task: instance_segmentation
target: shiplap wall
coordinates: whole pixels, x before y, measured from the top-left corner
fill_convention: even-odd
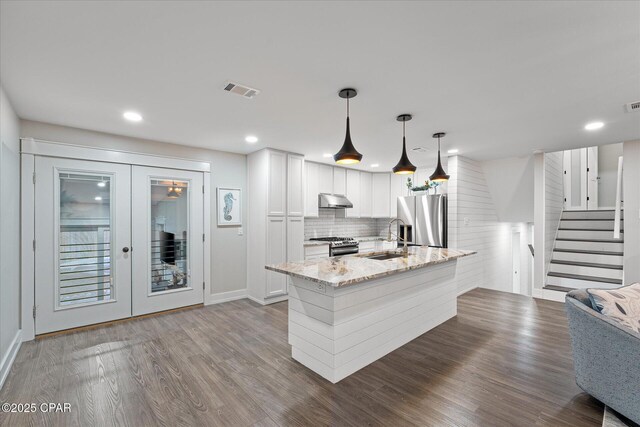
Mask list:
[[[467,258],[463,258],[458,261],[458,293],[465,292],[476,287],[480,287],[505,291],[512,291],[511,262],[511,237],[512,223],[499,223],[493,201],[487,186],[482,168],[479,162],[460,156],[449,157],[449,172],[451,176],[449,183],[449,246],[453,248],[477,250],[477,254]]]
[[[556,236],[563,208],[564,202],[563,173],[563,152],[545,153],[545,247],[545,275],[548,273]]]

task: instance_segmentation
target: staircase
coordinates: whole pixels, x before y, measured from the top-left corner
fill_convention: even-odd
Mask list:
[[[562,291],[568,291],[573,289],[596,288],[612,289],[621,286],[623,282],[623,255],[624,223],[622,215],[620,239],[613,239],[614,227],[614,210],[563,211],[554,247],[551,261],[544,289]]]

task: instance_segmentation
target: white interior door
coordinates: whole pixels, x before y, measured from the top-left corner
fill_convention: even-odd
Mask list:
[[[132,166],[132,252],[134,267],[132,290],[133,295],[132,308],[133,316],[202,303],[204,298],[204,260],[203,173],[195,172],[147,167]]]
[[[590,147],[586,149],[587,151],[587,210],[597,210],[599,206],[598,193],[599,193],[598,188],[599,180],[598,173],[598,147]]]
[[[587,210],[587,148],[580,149],[568,150],[564,152],[564,159],[563,163],[564,169],[564,186],[565,210]]]
[[[118,319],[131,316],[131,262],[129,249],[130,243],[130,166],[126,165],[36,156],[35,162],[36,179],[35,188],[35,303],[37,311],[35,333],[39,334]]]

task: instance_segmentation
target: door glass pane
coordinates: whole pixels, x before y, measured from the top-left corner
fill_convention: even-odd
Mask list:
[[[59,173],[59,223],[58,306],[63,307],[86,303],[105,302],[113,299],[112,282],[110,233],[112,217],[111,212],[111,177],[76,173]]]
[[[188,256],[187,252],[189,231],[189,183],[185,181],[173,180],[151,179],[151,239],[150,243],[151,263],[151,292],[158,292],[188,287]]]

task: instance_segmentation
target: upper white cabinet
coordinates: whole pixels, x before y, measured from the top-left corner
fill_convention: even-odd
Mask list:
[[[319,215],[318,208],[318,194],[321,193],[319,185],[319,171],[320,165],[315,163],[307,162],[305,164],[305,176],[304,217],[316,217]]]
[[[346,174],[347,170],[343,168],[333,167],[333,189],[332,193],[335,194],[346,195]]]
[[[389,202],[390,210],[390,218],[397,218],[397,198],[406,195],[406,185],[407,175],[399,175],[391,173],[390,176],[390,198]]]
[[[346,191],[345,195],[353,204],[353,208],[345,209],[345,217],[360,217],[360,205],[359,207],[360,199],[360,172],[356,170],[346,170]],[[335,170],[334,175],[335,177]]]
[[[318,164],[318,193],[335,193],[334,189],[333,180],[333,167],[328,165]],[[315,198],[317,204],[317,194]]]
[[[284,216],[286,211],[287,169],[287,162],[286,153],[277,151],[267,150],[268,163],[267,167],[268,173],[268,183],[267,196],[268,200],[267,207],[267,214],[273,216]]]
[[[389,218],[391,215],[391,210],[390,206],[391,198],[390,187],[391,177],[386,173],[374,173],[372,176],[372,190],[371,194],[372,210],[372,217],[377,218]]]
[[[304,183],[305,179],[304,172],[304,156],[293,154],[287,154],[287,215],[303,217],[304,215]]]
[[[360,172],[360,178],[359,199],[353,202],[354,203],[359,202],[359,213],[361,218],[368,218],[372,217],[372,174],[368,172]]]

